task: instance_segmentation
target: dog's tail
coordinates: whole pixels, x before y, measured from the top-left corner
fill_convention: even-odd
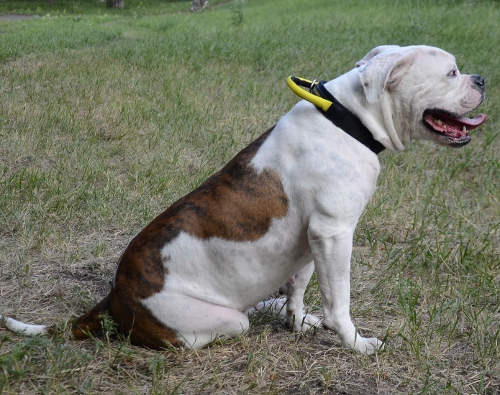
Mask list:
[[[108,313],[110,308],[110,293],[105,298],[92,309],[77,320],[72,328],[72,332],[75,339],[79,340],[87,338],[91,335],[102,331],[103,327],[103,322],[102,315]],[[55,326],[35,325],[27,324],[5,316],[0,315],[0,324],[3,324],[9,330],[14,333],[25,334],[23,335],[32,336],[40,334],[45,335],[51,334],[55,331]]]
[[[39,334],[51,334],[54,330],[54,326],[36,325],[32,325],[21,322],[11,318],[0,315],[0,324],[2,321],[6,328],[12,332],[24,334],[29,336],[33,336]]]

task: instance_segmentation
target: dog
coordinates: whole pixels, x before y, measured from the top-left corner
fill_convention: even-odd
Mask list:
[[[275,125],[235,156],[227,165],[192,192],[178,200],[134,237],[120,258],[110,293],[89,312],[77,319],[71,330],[75,338],[81,339],[102,330],[102,315],[108,313],[133,344],[156,349],[168,346],[203,347],[219,336],[232,337],[242,334],[249,328],[249,315],[256,311],[270,308],[282,314],[287,325],[297,332],[321,325],[337,333],[344,346],[371,355],[384,346],[380,339],[361,337],[352,321],[350,314],[350,263],[355,226],[375,189],[380,167],[376,153],[382,149],[399,152],[413,140],[429,140],[443,146],[460,147],[470,142],[469,131],[482,124],[487,118],[482,113],[472,119],[465,116],[483,103],[485,92],[484,80],[481,76],[460,74],[452,55],[438,48],[426,46],[380,46],[371,51],[349,72],[321,85],[323,95],[336,103],[353,123],[336,123],[312,102],[301,100]],[[323,319],[304,313],[303,297],[306,287],[315,270],[322,298]],[[13,331],[31,334],[50,332],[51,327],[26,324],[4,317],[5,325]],[[260,302],[280,287],[286,298]],[[362,139],[372,140],[378,150]]]

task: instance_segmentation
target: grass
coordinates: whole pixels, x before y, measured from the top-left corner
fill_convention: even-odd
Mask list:
[[[225,393],[272,394],[338,393],[343,394],[493,394],[500,393],[500,200],[499,88],[500,6],[498,2],[410,1],[253,0],[214,4],[206,13],[189,14],[190,2],[126,1],[126,10],[107,10],[101,2],[58,2],[49,10],[44,2],[0,1],[0,12],[45,15],[35,20],[0,23],[0,312],[31,322],[58,324],[58,332],[51,338],[23,338],[0,329],[0,393],[161,394]],[[286,113],[298,99],[284,85],[287,75],[330,79],[346,71],[372,47],[387,43],[403,45],[421,43],[439,46],[455,54],[461,71],[485,75],[488,98],[481,108],[490,118],[474,135],[470,145],[457,151],[417,142],[401,154],[382,153],[378,189],[359,224],[355,237],[352,282],[352,316],[364,334],[387,338],[386,351],[368,358],[341,348],[335,333],[321,330],[303,335],[289,333],[273,316],[257,316],[248,335],[217,343],[206,349],[155,352],[131,346],[126,339],[116,338],[111,324],[105,337],[76,343],[67,334],[68,319],[86,311],[107,292],[119,256],[133,235],[177,198],[190,191]],[[307,305],[320,310],[319,292],[314,280],[307,291]]]

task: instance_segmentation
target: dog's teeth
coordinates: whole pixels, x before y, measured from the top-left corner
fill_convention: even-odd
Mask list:
[[[463,126],[462,133],[466,134],[467,132],[467,130],[465,126]]]
[[[436,119],[436,123],[440,125],[444,124],[443,123],[440,119]]]

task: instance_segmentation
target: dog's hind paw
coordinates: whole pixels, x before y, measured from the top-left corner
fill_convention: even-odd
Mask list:
[[[311,314],[305,314],[303,320],[303,327],[307,325],[310,328],[306,328],[306,330],[313,327],[316,328],[317,328],[321,327],[322,323],[322,319]]]
[[[280,317],[286,326],[296,332],[305,332],[313,328],[319,328],[323,320],[311,314],[304,314],[304,312],[296,313],[288,311],[286,306],[287,302],[287,298],[277,298],[258,303],[258,305],[247,310],[247,315],[253,315],[256,311],[269,312]]]
[[[312,329],[316,329],[321,327],[322,323],[322,319],[319,318],[311,314],[305,314],[298,317],[298,321],[296,315],[293,315],[285,317],[284,318],[285,325],[295,332],[305,332]]]
[[[286,302],[286,298],[276,298],[272,299],[266,301],[260,302],[254,307],[247,310],[247,313],[250,312],[250,315],[257,311],[266,312],[270,312],[281,317],[286,317],[286,307],[285,309]]]

